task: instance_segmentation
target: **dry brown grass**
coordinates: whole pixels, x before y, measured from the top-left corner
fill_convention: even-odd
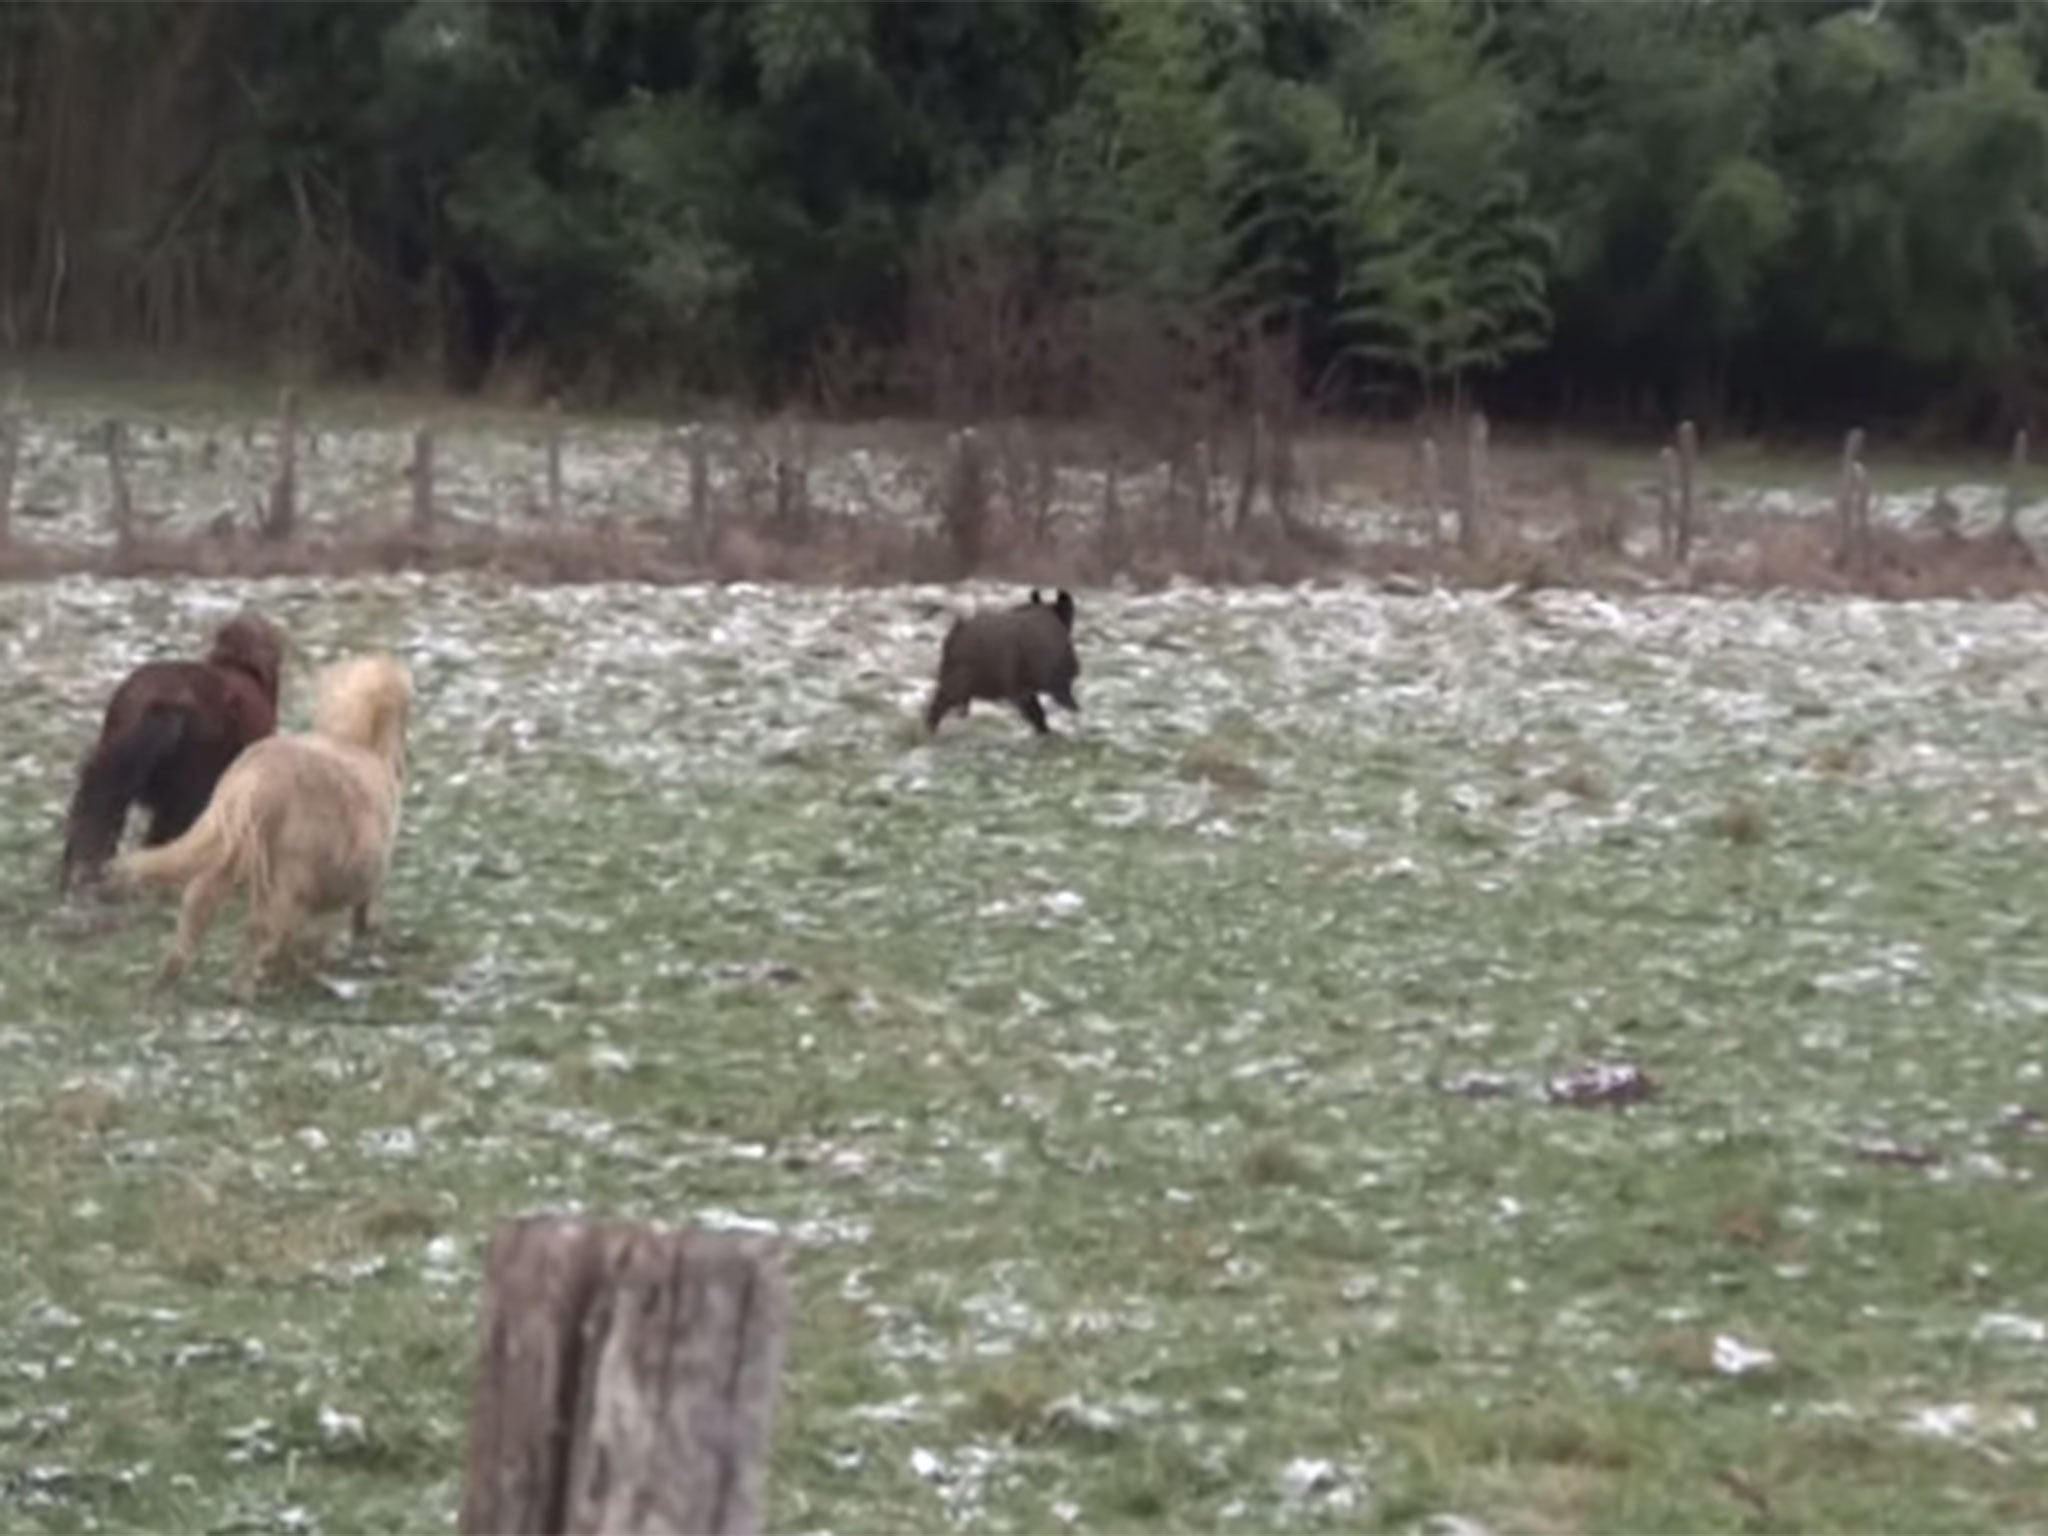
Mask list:
[[[45,1106],[44,1123],[49,1133],[74,1141],[97,1140],[119,1124],[125,1106],[121,1095],[110,1087],[96,1083],[86,1083],[65,1088]]]
[[[1230,750],[1228,745],[1213,738],[1204,738],[1190,746],[1180,765],[1181,778],[1191,781],[1207,782],[1226,792],[1241,794],[1257,794],[1269,787],[1265,776]]]
[[[1837,558],[1834,530],[1816,521],[1782,520],[1762,524],[1740,550],[1703,552],[1693,563],[1695,584],[1753,590],[1781,589],[1810,593],[1861,594],[1896,600],[1955,597],[2009,598],[2048,589],[2040,563],[2026,543],[2002,532],[1972,539],[1950,531],[1931,537],[1915,536],[1893,529],[1872,529],[1868,554],[1860,568],[1845,568]]]
[[[1760,805],[1748,798],[1737,798],[1729,801],[1711,820],[1712,829],[1727,841],[1740,846],[1755,846],[1763,841],[1768,831],[1768,818]]]

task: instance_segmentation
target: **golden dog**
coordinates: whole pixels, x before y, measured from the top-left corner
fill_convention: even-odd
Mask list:
[[[381,898],[399,826],[412,682],[405,664],[378,652],[335,663],[320,673],[311,732],[269,736],[244,750],[223,774],[197,823],[173,842],[124,854],[113,866],[118,885],[184,885],[177,935],[159,973],[158,986],[175,981],[193,959],[218,909],[238,885],[247,883],[248,907],[236,997],[251,997],[263,972],[309,917],[348,909],[356,938],[374,930],[381,918]]]

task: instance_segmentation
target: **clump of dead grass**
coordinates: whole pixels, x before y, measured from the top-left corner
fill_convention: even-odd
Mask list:
[[[1610,790],[1605,780],[1596,768],[1586,763],[1573,763],[1562,769],[1555,777],[1554,784],[1557,789],[1584,803],[1591,804],[1605,803],[1610,797]]]
[[[43,1120],[50,1131],[73,1140],[92,1140],[100,1138],[119,1124],[124,1108],[124,1100],[118,1092],[107,1085],[88,1082],[67,1087],[54,1096],[45,1107]]]
[[[1780,590],[1827,594],[1860,594],[1895,600],[1943,598],[2004,599],[2048,589],[2040,561],[2021,536],[2003,529],[1970,538],[1950,529],[1929,537],[1894,528],[1872,528],[1863,558],[1845,565],[1840,558],[1834,529],[1816,520],[1788,518],[1763,521],[1738,548],[1704,552],[1692,562],[1693,583],[1757,591]]]
[[[1259,793],[1269,787],[1264,774],[1230,750],[1226,744],[1214,738],[1204,738],[1192,744],[1183,755],[1179,768],[1181,777],[1191,782],[1206,782],[1222,790],[1240,794]]]
[[[1263,1187],[1308,1185],[1313,1179],[1313,1169],[1301,1152],[1287,1141],[1265,1137],[1250,1147],[1241,1161],[1240,1174],[1248,1184]]]
[[[1762,843],[1768,831],[1768,819],[1764,810],[1757,802],[1746,797],[1736,797],[1723,806],[1712,818],[1711,827],[1716,834],[1737,846],[1752,846]]]

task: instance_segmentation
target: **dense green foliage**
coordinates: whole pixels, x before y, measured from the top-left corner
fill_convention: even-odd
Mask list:
[[[2048,7],[2017,2],[1681,0],[1658,4],[1299,0],[661,3],[101,5],[12,1],[0,16],[0,339],[22,346],[286,349],[349,372],[434,369],[464,387],[503,369],[597,396],[625,388],[682,389],[978,411],[1214,402],[1280,381],[1322,403],[1412,405],[1477,389],[1500,410],[1826,421],[1849,409],[1901,409],[1960,423],[2026,417],[2048,382]]]

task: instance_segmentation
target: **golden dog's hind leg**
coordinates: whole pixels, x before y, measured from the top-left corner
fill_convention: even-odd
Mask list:
[[[384,921],[384,910],[382,896],[380,892],[371,896],[351,909],[351,937],[354,942],[360,943],[381,932]]]
[[[183,896],[175,938],[158,971],[155,986],[164,987],[174,983],[194,959],[219,908],[233,890],[235,876],[229,871],[214,869],[195,877],[187,886]]]
[[[263,974],[284,948],[299,925],[299,903],[294,893],[278,891],[260,908],[252,905],[245,930],[243,951],[232,993],[238,1001],[246,1002],[253,999]]]

